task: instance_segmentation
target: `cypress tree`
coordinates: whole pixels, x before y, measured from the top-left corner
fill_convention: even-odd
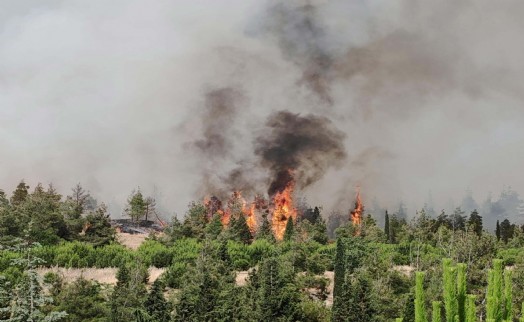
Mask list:
[[[457,265],[457,301],[459,321],[465,321],[466,309],[466,265],[462,263]]]
[[[384,230],[386,237],[386,242],[388,242],[389,244],[390,238],[390,230],[389,215],[387,209],[385,212],[385,226]]]
[[[477,298],[473,295],[467,295],[466,311],[465,322],[476,322],[476,309],[475,300]]]
[[[457,290],[455,282],[456,273],[456,269],[452,265],[451,259],[445,258],[443,261],[443,284],[444,282],[443,296],[445,309],[446,319],[447,322],[456,322],[456,316],[458,315],[457,296]]]
[[[333,292],[334,300],[332,310],[332,321],[343,321],[342,311],[343,307],[347,304],[342,297],[345,283],[345,244],[343,238],[338,238],[337,240],[335,261],[334,266],[334,287]]]
[[[487,288],[486,305],[486,316],[488,322],[490,320],[495,321],[496,309],[496,300],[494,296],[494,272],[491,268],[488,272],[488,284]]]
[[[500,224],[498,219],[496,222],[496,228],[495,232],[497,240],[498,241],[499,241],[501,237]]]
[[[505,302],[504,319],[508,321],[512,320],[512,309],[513,311],[512,300],[513,296],[512,295],[512,272],[509,270],[505,270],[504,275],[504,298]]]
[[[413,293],[409,293],[405,304],[403,309],[402,316],[404,322],[414,322],[415,320],[415,297]]]
[[[415,300],[415,322],[427,322],[426,310],[425,305],[425,299],[423,286],[424,276],[424,272],[416,272],[416,277]]]
[[[505,304],[503,289],[503,266],[502,260],[498,259],[493,259],[493,269],[489,270],[488,285],[488,291],[486,312],[487,314],[487,319],[492,319],[497,322],[502,321],[504,313],[502,309],[502,304]]]
[[[432,304],[432,322],[440,322],[442,321],[441,314],[441,302],[439,301],[433,301]]]

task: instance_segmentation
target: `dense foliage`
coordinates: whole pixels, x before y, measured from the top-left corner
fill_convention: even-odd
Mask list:
[[[410,222],[406,219],[403,206],[396,212],[384,212],[382,217],[364,216],[360,227],[354,227],[345,216],[334,214],[324,219],[319,207],[303,207],[296,221],[288,221],[282,242],[274,238],[267,213],[263,214],[256,231],[252,231],[240,212],[224,226],[219,213],[210,214],[204,204],[193,202],[182,220],[174,219],[162,234],[149,236],[135,251],[119,244],[105,205],[99,205],[79,185],[64,199],[50,185],[46,190],[39,184],[33,191],[22,181],[10,197],[0,191],[0,320],[13,321],[326,321],[444,321],[451,322],[523,320],[522,303],[524,299],[524,230],[507,219],[487,220],[476,209],[467,214],[458,207],[452,214],[432,214],[424,207]],[[69,268],[118,268],[116,285],[108,285],[82,278],[66,283],[61,276],[51,273],[39,277],[37,268],[55,266]],[[135,222],[155,213],[154,200],[137,191],[131,194],[125,212]],[[154,283],[150,282],[148,267],[164,268],[164,272]],[[494,231],[486,231],[485,222],[494,221]]]

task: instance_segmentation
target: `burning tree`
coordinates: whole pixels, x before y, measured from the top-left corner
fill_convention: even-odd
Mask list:
[[[354,227],[355,226],[357,230],[357,234],[361,233],[360,232],[360,228],[362,221],[362,216],[364,211],[364,207],[360,196],[360,190],[361,189],[357,188],[356,198],[355,202],[355,206],[353,210],[350,213],[350,219]]]

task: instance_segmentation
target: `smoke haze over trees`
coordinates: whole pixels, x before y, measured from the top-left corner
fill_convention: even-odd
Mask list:
[[[467,215],[476,204],[480,213],[492,212],[494,220],[484,216],[487,226],[507,217],[514,220],[523,212],[517,192],[524,193],[524,172],[520,171],[523,140],[524,47],[519,40],[524,29],[524,4],[514,0],[468,2],[404,1],[287,1],[279,4],[269,1],[228,1],[219,3],[155,1],[53,1],[15,0],[4,2],[0,14],[0,141],[2,148],[0,179],[5,187],[15,187],[22,177],[33,187],[38,182],[52,182],[64,190],[80,181],[94,196],[113,196],[108,202],[114,215],[122,212],[128,192],[138,185],[156,200],[158,209],[174,209],[181,214],[189,201],[213,190],[251,189],[264,194],[268,189],[268,176],[255,154],[257,137],[268,135],[267,120],[284,110],[300,118],[312,116],[328,119],[336,137],[339,158],[328,153],[329,163],[301,193],[313,204],[322,204],[326,210],[350,208],[355,186],[360,184],[364,198],[377,198],[379,206],[396,212],[402,199],[410,216],[427,202],[431,190],[434,207],[446,204],[447,215],[460,205]]]

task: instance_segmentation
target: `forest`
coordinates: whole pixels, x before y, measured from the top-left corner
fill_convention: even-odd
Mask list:
[[[297,207],[295,217],[289,217],[280,237],[267,205],[257,206],[260,217],[255,226],[240,193],[232,193],[224,207],[217,207],[216,199],[190,203],[184,217],[171,219],[160,234],[152,231],[137,249],[126,248],[120,241],[106,206],[97,203],[81,185],[74,187],[69,195],[61,196],[52,185],[45,187],[38,183],[32,190],[23,180],[10,195],[0,190],[0,321],[350,321],[459,322],[482,321],[524,321],[524,228],[506,219],[496,221],[495,231],[485,228],[483,215],[476,210],[466,214],[460,207],[450,214],[429,215],[424,207],[410,221],[402,214],[385,211],[380,222],[368,213],[357,194],[354,210],[341,214],[322,214],[322,207]],[[42,274],[42,269],[52,267],[75,268],[89,270],[116,268],[116,283],[111,284],[81,277],[71,281],[52,271]],[[138,225],[155,211],[153,199],[136,190],[128,198],[125,213],[133,224]],[[162,269],[162,274],[152,282],[149,273],[152,267]],[[246,278],[238,280],[242,272]]]

